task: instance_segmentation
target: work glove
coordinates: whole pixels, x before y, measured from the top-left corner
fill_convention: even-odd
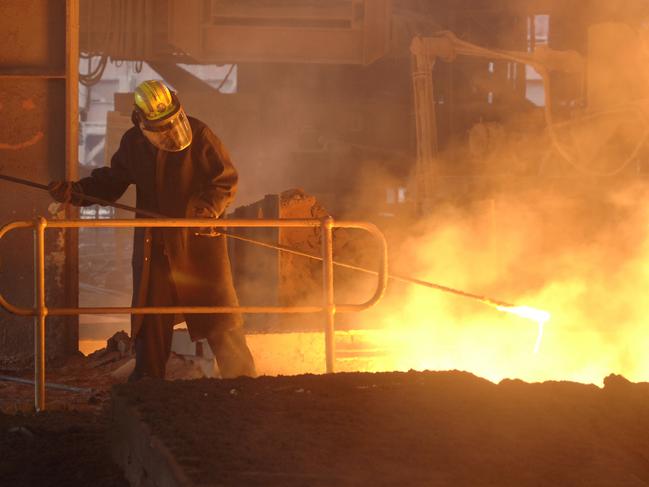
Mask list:
[[[78,182],[68,181],[53,181],[48,184],[48,190],[52,198],[56,201],[65,204],[69,203],[78,205],[83,199],[83,190],[81,186]]]
[[[190,218],[212,218],[216,219],[218,217],[210,206],[205,202],[199,199],[193,199],[188,206],[187,217]],[[201,227],[194,229],[194,235],[205,237],[216,237],[220,235],[215,229],[214,227]]]

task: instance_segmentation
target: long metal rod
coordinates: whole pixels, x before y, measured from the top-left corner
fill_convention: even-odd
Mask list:
[[[78,314],[87,314],[91,315],[102,314],[132,314],[136,315],[145,314],[176,314],[180,313],[195,314],[220,314],[239,313],[260,314],[277,313],[281,314],[306,313],[319,313],[323,311],[323,306],[302,306],[292,307],[270,306],[185,306],[181,307],[175,306],[152,306],[150,307],[99,307],[77,308],[54,308],[48,311],[48,315],[53,316],[62,316]]]
[[[66,143],[65,180],[77,180],[79,175],[79,56],[80,0],[66,0],[66,113],[65,117],[66,137]],[[65,271],[64,294],[65,306],[79,307],[79,240],[78,229],[68,229],[63,232],[65,256],[64,267]],[[79,335],[79,329],[78,316],[67,317],[65,326],[62,331],[65,335],[65,348],[71,353],[78,353]],[[66,219],[78,218],[79,214],[78,208],[68,205],[65,209],[65,215]]]
[[[34,224],[33,231],[33,261],[34,283],[33,291],[34,301],[33,330],[34,348],[34,376],[36,380],[34,382],[34,399],[35,403],[34,406],[37,411],[39,410],[39,404],[41,399],[38,385],[39,361],[40,356],[39,351],[40,342],[39,323],[40,316],[39,309],[39,297],[38,293],[39,289],[39,249],[38,251],[39,242],[38,227]]]
[[[335,353],[335,316],[336,308],[334,298],[333,248],[333,218],[327,217],[322,220],[321,231],[322,248],[323,290],[324,325],[326,364],[326,373],[334,373]]]
[[[35,367],[34,372],[35,384],[35,408],[37,412],[45,410],[45,328],[47,312],[45,297],[45,253],[44,236],[47,221],[42,217],[37,220],[35,227],[35,264],[34,268],[35,280],[35,307],[37,310],[37,314],[34,319],[35,327],[34,333],[35,347]]]
[[[393,273],[389,273],[387,278],[397,281],[409,283],[426,287],[440,291],[479,301],[489,305],[509,307],[514,307],[515,305],[496,299],[467,292],[442,285],[411,277]],[[220,232],[232,238],[270,249],[281,251],[308,258],[321,261],[322,257],[317,255],[311,254],[284,246],[280,244],[272,244],[247,237],[242,236],[225,232]],[[373,275],[378,275],[379,272],[356,265],[342,262],[334,260],[332,265]]]
[[[470,299],[479,301],[492,306],[515,307],[516,305],[497,299],[468,292],[416,278],[397,274],[388,274],[387,278],[426,287],[432,289]],[[317,260],[322,260],[322,257],[293,249],[279,244],[272,244],[254,239],[230,233],[225,231],[221,231],[225,236],[250,243],[255,245]],[[166,218],[165,216],[154,212],[112,202],[75,193],[75,195],[104,206],[111,206],[145,216],[152,218]],[[49,190],[46,185],[23,179],[0,174],[0,179],[4,179],[12,182],[45,190]],[[334,261],[333,265],[375,275],[380,274],[376,271],[358,266]]]
[[[84,388],[49,382],[45,382],[45,387],[51,389],[55,389],[73,392],[86,393],[90,393],[94,390],[91,388]],[[11,376],[0,375],[0,381],[12,382],[29,385],[36,385],[34,380],[20,378]]]
[[[153,218],[165,218],[162,215],[145,210],[140,209],[114,202],[110,202],[106,200],[78,193],[73,191],[71,195],[81,197],[86,201],[104,206],[111,206],[116,208],[134,212],[146,216]],[[0,179],[46,191],[49,191],[48,185],[43,184],[17,177],[0,174]]]

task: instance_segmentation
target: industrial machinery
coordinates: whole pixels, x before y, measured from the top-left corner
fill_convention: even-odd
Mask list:
[[[169,64],[173,63],[220,64],[231,62],[292,63],[369,64],[385,55],[389,41],[390,0],[343,0],[337,1],[305,0],[240,0],[236,1],[220,0],[128,0],[115,3],[95,0],[81,0],[81,16],[84,21],[80,39],[82,51],[101,56],[104,64],[108,58]]]
[[[593,24],[589,29],[587,58],[572,50],[559,51],[542,44],[527,52],[511,51],[486,48],[460,39],[450,31],[442,32],[433,37],[415,37],[411,43],[413,84],[417,138],[417,159],[414,175],[415,198],[420,212],[429,212],[439,195],[439,178],[445,174],[441,161],[447,154],[441,154],[437,139],[438,127],[436,110],[443,101],[435,97],[433,75],[436,60],[453,63],[461,56],[489,60],[488,71],[494,79],[494,62],[507,62],[508,78],[516,77],[517,66],[539,74],[543,89],[542,107],[528,107],[526,123],[521,123],[520,115],[514,109],[509,113],[510,121],[502,117],[500,121],[478,122],[470,128],[464,156],[474,162],[473,173],[479,163],[489,161],[491,175],[504,171],[510,173],[518,171],[537,176],[547,175],[604,177],[619,174],[632,163],[638,163],[649,134],[647,95],[649,95],[649,85],[645,71],[633,69],[639,61],[643,67],[649,60],[649,56],[642,35],[624,23]],[[581,82],[582,91],[580,104],[570,107],[568,114],[557,121],[552,95],[554,73],[566,74]],[[496,82],[488,80],[492,87],[485,92],[490,104],[494,101]],[[535,158],[534,167],[521,167],[521,158]],[[543,115],[542,124],[529,123],[540,111]],[[568,166],[570,172],[552,167],[552,161]]]

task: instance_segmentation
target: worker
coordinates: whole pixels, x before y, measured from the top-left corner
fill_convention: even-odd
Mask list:
[[[222,143],[204,123],[185,114],[176,94],[160,81],[150,80],[142,83],[135,89],[132,119],[134,126],[123,135],[118,149],[112,157],[110,166],[93,170],[90,176],[77,181],[54,181],[48,186],[54,200],[79,206],[91,205],[82,196],[92,196],[113,202],[120,198],[131,183],[136,187],[137,208],[161,214],[171,218],[220,218],[235,195],[238,176]],[[225,236],[195,228],[135,228],[133,258],[133,306],[238,306],[238,300],[233,283]],[[206,338],[216,358],[222,377],[256,376],[254,361],[246,342],[240,313],[223,314],[188,314],[184,316],[192,341]],[[129,381],[136,381],[145,377],[164,378],[166,363],[170,353],[174,325],[182,321],[182,316],[166,314],[131,315],[131,335],[134,339],[136,362]]]

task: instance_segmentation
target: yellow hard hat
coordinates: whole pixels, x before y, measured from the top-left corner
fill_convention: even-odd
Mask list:
[[[163,118],[175,109],[174,103],[171,92],[165,84],[156,80],[148,80],[139,84],[135,90],[134,99],[135,97],[135,104],[141,111],[147,120],[157,120]]]
[[[171,91],[164,83],[156,80],[147,80],[137,86],[134,96],[135,102],[135,110],[141,131],[154,146],[165,151],[176,152],[183,150],[191,144],[192,140],[191,125],[175,93]]]

